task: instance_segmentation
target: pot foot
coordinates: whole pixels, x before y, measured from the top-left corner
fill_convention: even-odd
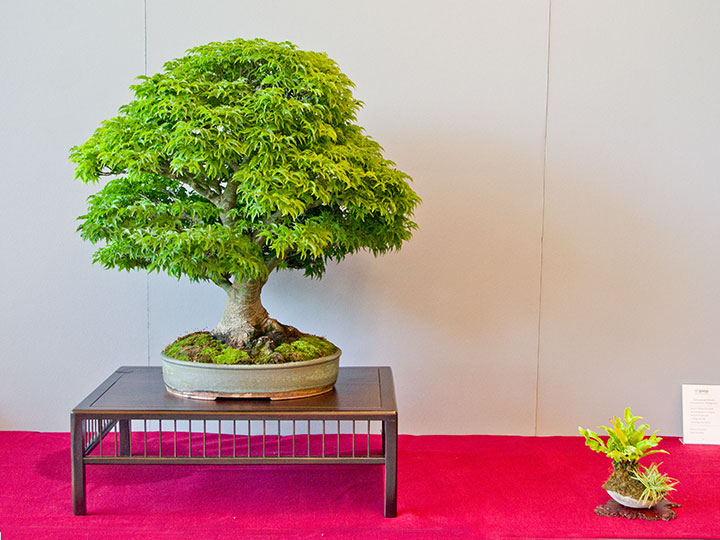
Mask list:
[[[199,400],[213,401],[219,398],[242,399],[256,399],[287,400],[311,397],[323,394],[333,390],[334,385],[298,390],[274,392],[251,392],[239,393],[225,392],[203,391],[183,391],[173,388],[166,384],[166,390],[170,393],[180,397]]]

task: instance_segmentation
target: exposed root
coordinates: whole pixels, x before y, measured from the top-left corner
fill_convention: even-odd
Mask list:
[[[216,329],[210,333],[212,336],[224,342],[232,347],[240,349],[253,349],[258,346],[264,344],[268,345],[273,349],[279,345],[297,338],[302,334],[294,327],[287,325],[283,325],[276,320],[268,317],[261,326],[245,328],[243,327],[232,329],[228,331],[219,331]]]

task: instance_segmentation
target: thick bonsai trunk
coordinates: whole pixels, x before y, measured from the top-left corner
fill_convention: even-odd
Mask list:
[[[282,325],[270,317],[261,302],[261,291],[266,281],[259,280],[244,282],[238,280],[227,292],[226,308],[223,317],[211,334],[236,348],[251,348],[257,345],[257,341],[264,337],[264,342],[271,341],[274,346],[284,341],[289,337],[298,335],[297,330],[292,327]]]
[[[227,292],[226,308],[223,316],[212,334],[216,337],[235,347],[240,348],[244,347],[249,340],[261,333],[269,318],[268,313],[261,303],[261,293],[264,281],[241,282],[239,279]]]

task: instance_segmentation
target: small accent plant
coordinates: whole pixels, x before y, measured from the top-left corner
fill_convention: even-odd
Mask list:
[[[650,502],[652,506],[663,500],[669,491],[674,491],[674,486],[679,482],[658,471],[658,464],[653,463],[648,467],[643,466],[643,470],[635,473],[633,477],[642,484],[645,488],[639,500],[643,503]]]
[[[668,492],[673,490],[677,481],[659,472],[658,465],[654,463],[647,467],[640,469],[639,460],[648,455],[668,452],[660,449],[654,449],[662,439],[656,435],[657,430],[647,437],[645,433],[649,428],[648,424],[635,425],[642,417],[634,416],[629,407],[624,410],[624,418],[614,417],[611,421],[612,427],[600,426],[608,435],[606,442],[594,431],[579,427],[579,431],[585,438],[586,445],[598,453],[603,453],[613,461],[613,472],[602,488],[636,500],[642,503],[650,502],[653,506],[664,499]]]

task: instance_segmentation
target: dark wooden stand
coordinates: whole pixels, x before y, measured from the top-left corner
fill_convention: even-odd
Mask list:
[[[678,516],[674,510],[682,505],[664,499],[654,506],[646,509],[640,508],[632,508],[624,506],[610,498],[604,505],[597,506],[594,511],[596,515],[607,517],[621,517],[633,520],[635,519],[653,521],[661,520],[668,521],[674,519]]]
[[[85,466],[89,464],[383,464],[385,468],[384,516],[395,517],[397,509],[397,411],[392,374],[390,367],[343,367],[333,391],[319,396],[283,401],[255,400],[230,400],[204,401],[182,398],[165,391],[160,367],[121,367],[72,410],[71,417],[73,512],[78,516],[86,513]],[[178,445],[178,423],[185,423],[191,433],[193,424],[203,424],[201,454],[193,451],[192,432],[188,438],[187,452]],[[262,443],[261,454],[252,454],[250,437],[251,423],[262,425]],[[382,436],[382,449],[371,452],[372,423],[378,423]],[[350,437],[341,431],[341,422],[352,425],[352,446],[341,449],[341,437]],[[267,424],[277,428],[276,451],[265,443]],[[322,437],[322,451],[312,453],[308,435],[311,431]],[[246,448],[236,444],[238,424],[242,430],[247,425]],[[230,446],[222,444],[220,432],[227,432],[231,426],[232,432]],[[332,453],[326,452],[326,439],[337,438],[337,444]],[[142,443],[136,430],[132,439],[133,421],[142,422]],[[218,440],[217,448],[209,447],[207,442],[212,436]],[[163,432],[168,424],[173,427],[163,443]],[[281,423],[292,424],[292,432],[282,430]],[[208,423],[218,428],[214,434],[207,431]],[[148,431],[149,422],[158,425],[157,431]]]

